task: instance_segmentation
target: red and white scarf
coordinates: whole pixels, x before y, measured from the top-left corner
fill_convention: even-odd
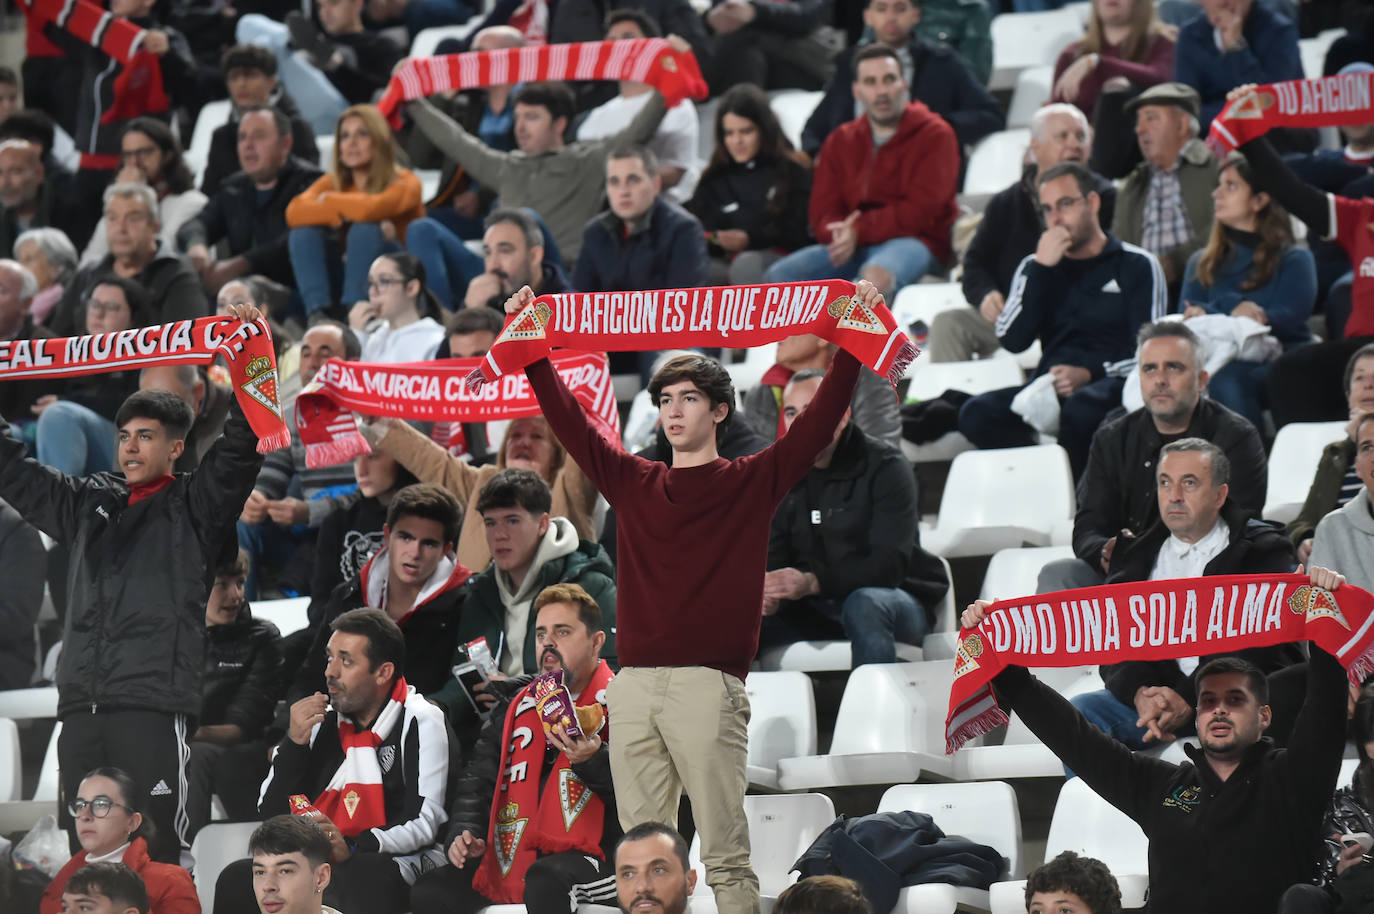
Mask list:
[[[296,427],[305,448],[308,468],[338,464],[372,451],[359,432],[351,410],[366,415],[425,421],[489,422],[540,415],[540,407],[523,375],[509,377],[501,385],[478,391],[469,390],[463,381],[481,362],[477,359],[453,359],[413,363],[362,363],[329,359],[297,398],[295,412]],[[559,352],[553,361],[568,387],[611,440],[620,440],[619,415],[606,356],[600,352]]]
[[[1356,685],[1374,669],[1374,595],[1348,584],[1333,592],[1313,586],[1306,575],[1236,575],[1128,583],[1076,589],[993,603],[977,629],[960,631],[946,727],[947,752],[1007,721],[1007,715],[997,706],[991,682],[1006,666],[1059,667],[1116,663],[1125,660],[1161,660],[1228,652],[1289,642],[1311,641],[1338,659]]]
[[[1374,123],[1374,73],[1363,72],[1318,78],[1294,80],[1258,86],[1253,93],[1229,103],[1212,122],[1206,143],[1219,157],[1275,127],[1320,127]]]
[[[279,401],[277,368],[270,329],[264,318],[248,324],[224,315],[78,337],[0,341],[0,382],[20,378],[59,378],[122,371],[160,365],[208,365],[221,356],[228,365],[236,397],[258,440],[259,454],[290,446],[290,434],[284,422]]]
[[[403,677],[397,677],[390,697],[370,729],[358,731],[353,723],[340,716],[338,720],[338,739],[345,753],[343,762],[334,773],[325,789],[314,801],[315,807],[332,821],[345,836],[352,837],[374,828],[383,828],[387,826],[381,764],[378,757],[378,749],[402,719],[406,702],[413,692]]]
[[[623,351],[658,350],[687,347],[755,347],[807,332],[837,344],[895,386],[918,353],[884,304],[871,310],[854,295],[855,283],[839,280],[826,281],[605,293],[559,293],[539,296],[508,322],[501,335],[468,380],[479,389],[486,382],[516,371],[548,355],[553,347]]]
[[[379,111],[399,129],[401,104],[441,92],[529,82],[577,80],[627,80],[649,84],[661,92],[668,108],[687,98],[705,99],[709,91],[693,53],[676,51],[664,38],[645,38],[565,44],[548,44],[421,58],[409,58],[393,75],[383,96],[377,103]]]
[[[522,902],[525,871],[542,854],[572,851],[602,857],[601,841],[606,812],[604,802],[574,773],[565,753],[559,752],[541,790],[547,743],[532,684],[521,691],[509,706],[502,732],[501,780],[492,801],[487,838],[489,852],[483,857],[472,886],[495,903],[516,904]],[[581,695],[605,706],[604,690],[614,675],[603,659]],[[598,733],[603,741],[609,740],[609,716]]]

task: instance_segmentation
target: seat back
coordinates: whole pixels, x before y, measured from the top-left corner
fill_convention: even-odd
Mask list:
[[[1039,445],[1030,447],[969,451],[959,454],[952,463],[942,496],[937,525],[941,530],[991,526],[1020,526],[1048,532],[1066,522],[1071,523],[1075,509],[1074,486],[1066,452],[1059,445]],[[1007,360],[987,360],[991,363]]]
[[[908,371],[910,382],[907,393],[908,401],[922,401],[938,398],[945,390],[955,390],[975,394],[1024,384],[1024,373],[1014,359],[995,358],[955,362],[933,362],[920,358],[913,362]]]
[[[263,600],[252,603],[251,612],[255,618],[272,622],[279,630],[281,635],[286,636],[305,628],[309,625],[307,613],[311,597],[299,597],[272,600]]]
[[[1148,840],[1138,824],[1099,796],[1078,777],[1064,782],[1055,807],[1047,839],[1045,856],[1048,861],[1066,849],[1101,860],[1114,874],[1148,874]]]
[[[922,282],[905,285],[894,295],[891,309],[898,326],[904,330],[917,320],[923,321],[929,326],[935,316],[944,311],[969,307],[959,283],[928,283]]]
[[[1022,69],[1017,76],[1008,111],[1007,120],[1007,128],[1028,127],[1036,111],[1050,101],[1054,78],[1054,67],[1051,63]]]
[[[777,117],[783,133],[797,150],[802,148],[801,136],[806,123],[823,97],[823,91],[811,91],[796,89],[785,89],[769,93],[770,99],[770,107]]]
[[[234,861],[248,857],[247,844],[253,832],[262,823],[256,822],[226,823],[213,822],[200,829],[192,843],[191,853],[195,863],[194,880],[203,911],[214,911],[216,881],[225,867]]]
[[[792,883],[791,866],[835,818],[834,806],[828,796],[816,793],[749,795],[744,797],[744,812],[748,822],[752,864],[760,884],[760,893],[765,896],[776,896]],[[700,854],[700,833],[692,841],[689,856],[690,864],[699,873],[694,895],[709,895],[712,891],[706,884]]]
[[[1082,694],[1103,689],[1104,685],[1096,666],[1076,666],[1078,667],[1038,668],[1033,670],[1036,677],[1064,697],[1070,699]],[[1032,733],[1019,716],[1013,712],[1009,719],[1003,745],[1033,745],[1041,743],[1039,738]]]
[[[22,764],[18,729],[16,723],[8,718],[0,718],[0,802],[12,802],[20,799],[22,790]]]
[[[994,601],[1032,595],[1036,593],[1038,574],[1043,567],[1050,562],[1074,557],[1073,548],[1068,546],[1047,546],[1003,549],[994,554],[985,573],[979,599]]]
[[[203,179],[208,160],[213,132],[228,121],[232,110],[230,100],[215,100],[203,105],[197,117],[190,141],[183,156],[194,175],[195,186],[199,187]]]
[[[57,802],[60,792],[58,753],[58,743],[62,728],[62,721],[56,721],[42,763],[33,798],[36,801]]]
[[[1289,423],[1278,430],[1269,458],[1266,498],[1263,514],[1264,519],[1285,523],[1295,519],[1305,501],[1324,448],[1331,443],[1345,437],[1344,421],[1328,422]]]
[[[962,192],[971,195],[989,195],[997,193],[1020,179],[1030,136],[1028,128],[1013,128],[988,135],[978,142],[969,157]]]
[[[816,713],[812,681],[805,673],[793,671],[752,672],[745,683],[751,710],[748,732],[748,765],[776,768],[778,759],[814,755],[817,748],[817,732]]]
[[[994,848],[1001,852],[1006,865],[1005,878],[1019,878],[1024,875],[1021,857],[1021,826],[1015,793],[1007,783],[999,781],[961,783],[896,785],[884,793],[878,806],[878,812],[891,812],[909,810],[928,813],[947,836],[959,836]]]
[[[863,665],[852,671],[846,684],[833,733],[831,754],[890,752],[925,752],[943,756],[945,747],[944,725],[949,702],[953,665],[947,661]]]
[[[989,82],[989,89],[1009,88],[1015,85],[1019,72],[1029,67],[1054,63],[1063,49],[1083,36],[1084,28],[1079,12],[1063,8],[1038,12],[1000,14],[991,19],[990,34],[993,45],[993,61],[994,71]]]

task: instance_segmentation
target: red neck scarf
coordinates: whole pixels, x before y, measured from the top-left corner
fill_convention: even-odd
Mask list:
[[[1295,80],[1258,86],[1250,95],[1229,103],[1212,122],[1206,143],[1219,157],[1275,127],[1315,127],[1365,124],[1374,121],[1374,73],[1365,72],[1336,76]]]
[[[352,837],[374,828],[383,828],[387,825],[381,766],[377,751],[386,738],[401,721],[406,702],[413,693],[402,676],[396,678],[392,693],[370,729],[359,731],[351,721],[338,717],[338,739],[345,753],[344,761],[331,778],[326,788],[314,802],[315,807],[332,821],[344,835]]]
[[[502,385],[474,393],[462,381],[481,364],[479,359],[454,359],[417,363],[371,363],[345,362],[335,358],[328,360],[297,398],[295,409],[296,428],[306,449],[307,467],[314,468],[342,463],[372,451],[358,431],[351,410],[366,415],[425,421],[488,422],[540,415],[540,408],[524,376],[509,376]],[[559,352],[553,361],[568,387],[612,440],[619,440],[621,425],[606,357],[600,353]]]
[[[960,631],[946,727],[947,751],[951,753],[967,740],[1006,722],[1008,716],[998,707],[990,684],[1005,666],[1056,667],[1189,657],[1307,640],[1336,657],[1357,685],[1374,667],[1374,595],[1347,584],[1334,593],[1311,585],[1306,575],[1236,575],[1128,583],[1077,589],[994,603],[977,629]]]
[[[511,703],[502,730],[503,753],[499,770],[503,775],[493,799],[487,838],[489,847],[473,881],[473,887],[495,903],[516,904],[522,902],[525,871],[542,854],[572,851],[602,857],[601,843],[605,814],[605,804],[572,770],[565,753],[560,751],[540,792],[547,745],[532,686],[526,686]],[[580,696],[584,705],[593,701],[605,705],[604,690],[614,675],[603,659]],[[609,721],[607,717],[599,734],[604,742],[609,739]]]
[[[476,387],[546,357],[554,345],[578,349],[629,351],[693,347],[755,347],[803,333],[812,333],[840,346],[895,386],[918,353],[884,304],[871,311],[854,295],[855,285],[845,280],[605,293],[558,293],[539,296],[508,322],[501,335],[467,382]]]
[[[403,103],[441,92],[528,82],[580,80],[628,80],[648,84],[659,90],[669,108],[686,98],[706,99],[709,90],[692,52],[678,53],[665,38],[636,39],[530,46],[407,60],[394,74],[377,107],[398,129],[401,125],[398,110]]]
[[[290,436],[282,418],[277,387],[277,368],[270,330],[264,318],[249,324],[228,316],[203,318],[79,337],[0,341],[0,381],[22,378],[57,378],[128,370],[157,365],[209,365],[219,356],[227,363],[238,402],[258,439],[259,454],[290,446]]]

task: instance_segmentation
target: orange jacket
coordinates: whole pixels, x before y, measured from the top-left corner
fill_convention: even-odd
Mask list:
[[[142,837],[134,839],[124,855],[122,862],[141,877],[146,887],[150,903],[149,914],[201,914],[201,905],[193,882],[188,872],[179,866],[155,862],[150,859],[145,841]],[[44,891],[40,904],[40,914],[62,914],[62,893],[70,877],[87,862],[87,852],[83,850],[75,855],[57,874]]]
[[[415,219],[425,216],[421,181],[410,170],[398,169],[396,178],[380,193],[338,190],[331,175],[326,173],[289,203],[286,210],[286,222],[289,227],[316,226],[337,227],[346,222],[377,222],[389,219],[395,226],[399,240],[403,241],[406,227]]]

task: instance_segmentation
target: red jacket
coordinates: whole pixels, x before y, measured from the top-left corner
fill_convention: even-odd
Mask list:
[[[154,862],[150,859],[144,838],[135,838],[124,854],[122,862],[139,875],[145,883],[150,903],[149,914],[201,914],[200,902],[193,882],[187,871],[178,866]],[[87,862],[87,853],[83,850],[74,856],[57,874],[44,891],[40,905],[40,914],[62,914],[62,893],[70,877]]]
[[[877,244],[898,237],[914,237],[922,241],[940,262],[951,257],[951,230],[958,212],[955,199],[960,165],[960,152],[953,128],[919,101],[910,102],[907,106],[895,134],[876,150],[867,116],[862,116],[834,130],[820,149],[809,207],[809,220],[816,240],[825,245],[832,240],[827,224],[843,220],[856,209],[862,212],[857,223],[858,245]]]

